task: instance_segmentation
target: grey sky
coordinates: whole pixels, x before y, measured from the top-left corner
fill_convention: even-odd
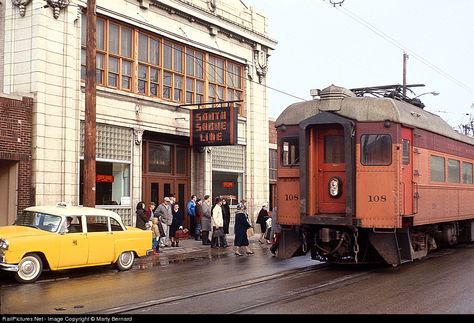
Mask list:
[[[433,91],[441,92],[439,96],[425,95],[421,98],[428,111],[438,114],[454,126],[468,119],[467,113],[474,114],[474,108],[470,108],[474,101],[474,1],[468,0],[443,1],[438,0],[344,0],[341,6],[333,7],[328,0],[243,0],[246,4],[260,9],[268,18],[269,36],[279,42],[270,59],[267,81],[268,86],[301,98],[310,99],[309,90],[313,88],[324,88],[331,84],[351,88],[402,83],[402,58],[404,49],[409,55],[407,66],[407,84],[423,83],[427,86],[413,89],[417,94]],[[300,100],[269,89],[270,117],[276,117],[286,106]]]

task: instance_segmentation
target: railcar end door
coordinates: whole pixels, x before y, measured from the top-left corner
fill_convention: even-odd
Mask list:
[[[318,213],[345,213],[346,201],[346,186],[344,142],[344,133],[342,127],[333,127],[331,128],[324,128],[318,129],[318,202]],[[336,196],[331,196],[329,190],[330,182],[333,178],[337,178],[340,182],[340,193]]]

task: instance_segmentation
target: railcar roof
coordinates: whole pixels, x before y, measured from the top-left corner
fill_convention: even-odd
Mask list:
[[[320,99],[296,103],[289,106],[282,112],[275,122],[275,126],[286,125],[293,125],[298,124],[302,121],[321,112],[330,112],[360,122],[379,122],[387,120],[422,129],[474,145],[474,139],[466,136],[457,132],[445,121],[439,116],[420,108],[405,102],[389,98],[361,97],[356,97],[354,93],[346,89],[333,85],[321,91]]]

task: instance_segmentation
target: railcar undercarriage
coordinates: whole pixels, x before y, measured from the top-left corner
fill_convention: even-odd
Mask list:
[[[370,264],[383,262],[395,266],[402,263],[425,257],[429,251],[436,249],[440,246],[451,246],[461,242],[469,242],[474,241],[474,220],[469,220],[421,226],[413,226],[395,229],[371,229],[354,227],[307,225],[302,227],[299,235],[301,248],[305,252],[310,250],[312,259],[330,263],[351,264]],[[286,237],[291,237],[287,232]]]

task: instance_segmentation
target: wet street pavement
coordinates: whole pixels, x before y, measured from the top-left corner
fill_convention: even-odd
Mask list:
[[[137,260],[132,270],[125,272],[116,271],[112,266],[50,273],[34,284],[21,285],[2,277],[0,310],[2,314],[124,314],[212,314],[235,313],[255,314],[259,313],[352,314],[474,314],[474,245],[460,245],[452,248],[436,251],[427,258],[394,268],[387,266],[328,266],[312,260],[308,256],[280,259],[273,257],[269,251],[269,245],[258,243],[258,235],[250,239],[255,255],[236,256],[232,247],[213,249],[193,240],[183,240],[178,248],[164,248],[163,253]],[[234,241],[229,236],[229,246]]]

